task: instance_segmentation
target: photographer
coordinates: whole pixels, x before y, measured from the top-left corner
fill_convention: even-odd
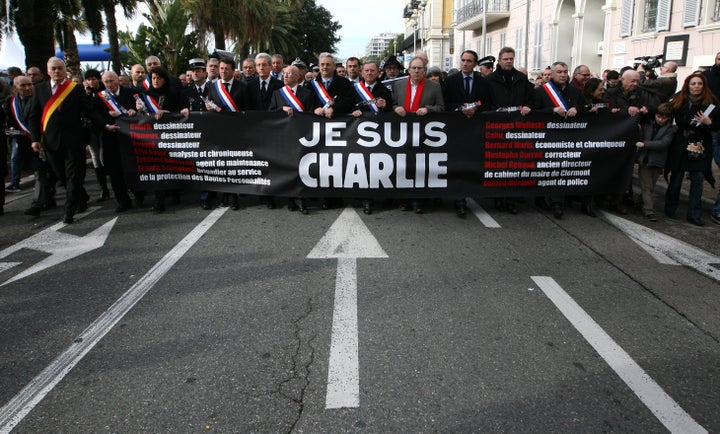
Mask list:
[[[639,87],[644,90],[653,97],[657,98],[658,104],[661,103],[668,102],[676,92],[677,86],[677,76],[676,72],[678,67],[677,63],[673,61],[666,61],[660,68],[660,74],[657,79],[651,80],[646,80],[645,82],[641,83]]]

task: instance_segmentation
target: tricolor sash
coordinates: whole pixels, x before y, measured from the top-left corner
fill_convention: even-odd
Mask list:
[[[25,134],[29,136],[31,135],[28,124],[22,117],[19,103],[19,99],[17,95],[12,96],[12,102],[10,106],[13,117],[15,119],[16,123]]]
[[[149,113],[152,114],[158,113],[160,109],[158,102],[150,95],[146,94],[142,93],[144,94],[139,94],[142,99]]]
[[[225,110],[233,112],[238,112],[240,111],[238,107],[232,98],[227,89],[222,82],[222,80],[217,80],[214,84],[223,106]]]
[[[564,99],[559,91],[552,81],[548,81],[547,83],[543,85],[543,88],[553,103],[555,107],[562,107],[565,111],[569,110],[569,105]]]
[[[355,90],[362,100],[366,102],[373,100],[375,98],[368,88],[365,86],[364,81],[358,81],[353,84]],[[379,112],[379,108],[377,106],[373,101],[367,104],[373,112]]]
[[[280,89],[281,94],[287,103],[288,105],[292,107],[294,111],[300,112],[304,112],[304,107],[303,105],[297,96],[291,89],[291,88],[287,85]]]
[[[107,106],[110,111],[119,112],[123,114],[127,114],[127,110],[118,103],[114,95],[106,90],[102,90],[104,91],[98,92],[98,95],[106,106]]]
[[[329,107],[333,99],[330,95],[327,90],[320,81],[316,80],[311,80],[311,84],[321,102],[323,107],[327,106]]]
[[[145,79],[142,83],[143,87],[145,90],[146,91],[150,89],[151,85],[151,79],[150,74],[148,74]]]
[[[50,119],[54,113],[58,110],[62,103],[77,85],[78,84],[69,80],[65,80],[65,82],[57,87],[56,91],[46,103],[43,109],[43,112],[41,118],[41,132],[45,132]]]

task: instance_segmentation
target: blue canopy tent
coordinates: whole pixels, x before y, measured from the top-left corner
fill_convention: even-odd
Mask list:
[[[102,44],[98,45],[90,44],[78,44],[79,60],[82,62],[90,62],[95,61],[110,62],[109,44]],[[57,57],[64,60],[64,53],[58,48],[55,54]],[[123,44],[120,48],[120,52],[129,52],[128,47]]]

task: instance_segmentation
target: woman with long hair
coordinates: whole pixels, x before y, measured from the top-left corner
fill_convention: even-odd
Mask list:
[[[708,87],[706,77],[695,72],[686,78],[680,92],[672,99],[673,116],[678,129],[674,139],[669,149],[666,171],[671,173],[665,200],[665,214],[669,217],[673,217],[678,207],[680,189],[686,172],[688,172],[690,183],[689,201],[686,217],[687,221],[697,226],[702,226],[701,213],[701,203],[704,179],[711,169],[712,155],[712,143],[711,132],[720,129],[720,104]]]

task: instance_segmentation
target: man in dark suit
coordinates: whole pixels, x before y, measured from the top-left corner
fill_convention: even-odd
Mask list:
[[[374,112],[374,113],[391,111],[392,101],[392,94],[390,90],[379,81],[380,73],[377,62],[373,61],[368,61],[356,69],[361,69],[358,82],[353,83],[353,87],[355,91],[355,109],[351,114],[356,117],[360,116],[365,112]],[[372,214],[374,201],[371,199],[362,199],[363,211],[366,214]],[[351,65],[350,58],[346,64]]]
[[[492,105],[492,94],[489,83],[480,73],[473,70],[477,64],[477,53],[471,50],[466,50],[461,55],[461,69],[459,73],[448,76],[442,86],[445,105],[445,110],[450,111],[462,111],[467,117],[471,117],[478,111],[490,110]]]
[[[29,123],[32,139],[32,147],[37,153],[45,150],[51,166],[58,175],[63,174],[66,187],[67,196],[63,221],[68,224],[74,222],[74,213],[87,210],[87,195],[83,188],[83,172],[82,167],[85,163],[85,150],[82,135],[82,118],[83,114],[99,128],[118,130],[116,126],[106,124],[98,113],[93,109],[82,88],[67,79],[67,70],[64,61],[55,57],[48,59],[47,68],[51,80],[35,86],[29,117]]]
[[[564,62],[558,61],[551,65],[551,73],[550,80],[545,84],[535,89],[535,104],[534,111],[542,113],[554,113],[562,118],[575,117],[578,113],[578,108],[584,104],[580,90],[569,83],[568,65]],[[536,199],[536,204],[546,208],[549,201],[555,218],[560,219],[564,216],[564,197],[557,195],[553,195],[544,199],[540,198]]]
[[[273,112],[284,111],[289,116],[293,116],[295,112],[300,112],[311,113],[315,107],[315,97],[312,90],[301,85],[303,78],[299,68],[291,65],[286,67],[283,72],[283,76],[284,86],[273,92],[269,108],[269,111]],[[303,214],[308,214],[305,198],[289,198],[288,207],[289,211],[294,211],[298,210]]]
[[[315,80],[311,85],[315,92],[317,100],[317,107],[314,112],[317,116],[323,116],[329,119],[335,114],[347,114],[353,111],[355,102],[354,91],[351,83],[347,79],[336,74],[336,65],[334,57],[329,53],[321,53],[319,56],[319,64],[320,72]],[[328,99],[333,101],[328,105]]]
[[[106,124],[115,125],[117,117],[124,114],[131,116],[135,116],[135,107],[134,90],[120,86],[117,74],[112,71],[106,71],[102,76],[102,81],[105,87],[105,91],[99,93],[99,98],[95,99],[96,110],[102,114]],[[131,208],[131,202],[125,177],[125,171],[122,164],[120,149],[116,132],[105,129],[102,134],[103,150],[103,160],[110,179],[112,189],[118,205],[115,211],[119,213]]]
[[[183,94],[189,103],[191,111],[207,111],[204,100],[208,98],[211,85],[207,81],[206,63],[204,59],[196,58],[189,61],[190,75],[192,82],[192,84],[183,88]]]
[[[282,92],[282,88],[278,89],[273,92],[269,107],[269,111],[273,112],[278,111],[285,111],[290,117],[296,112],[311,112],[314,110],[315,98],[312,90],[300,85],[303,79],[299,69],[295,66],[289,66],[284,69],[283,76],[284,83],[286,90],[290,90],[297,98],[301,105],[299,108],[293,101],[287,99],[292,96]]]
[[[283,87],[283,82],[275,78],[270,74],[272,70],[271,62],[272,58],[268,53],[258,53],[255,58],[255,64],[257,75],[247,82],[250,102],[250,109],[257,110],[267,111],[269,107],[273,92]]]
[[[236,62],[231,57],[224,57],[220,59],[219,68],[219,78],[210,86],[210,101],[206,105],[206,109],[222,112],[238,112],[250,109],[249,97],[248,92],[247,85],[244,81],[235,79]],[[232,210],[239,210],[239,196],[235,193],[225,193],[221,202],[222,206],[230,206]]]

